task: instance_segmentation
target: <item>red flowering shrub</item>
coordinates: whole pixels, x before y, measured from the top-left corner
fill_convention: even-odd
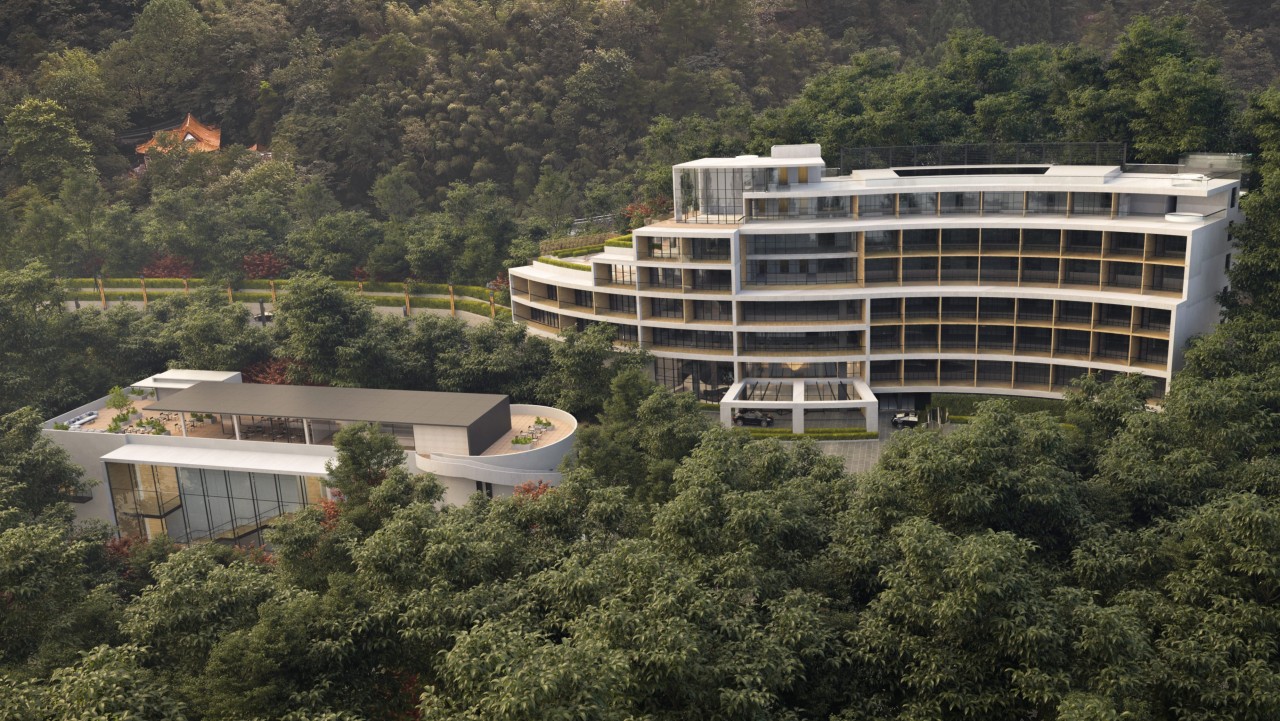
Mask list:
[[[242,268],[247,279],[270,279],[279,278],[288,267],[284,259],[272,252],[250,253],[245,255],[242,260]]]
[[[164,255],[154,260],[142,269],[143,277],[156,278],[190,278],[193,273],[193,264],[188,260],[171,255]]]
[[[537,481],[527,481],[514,487],[513,492],[513,496],[521,498],[527,498],[531,500],[536,500],[554,488],[541,479]]]

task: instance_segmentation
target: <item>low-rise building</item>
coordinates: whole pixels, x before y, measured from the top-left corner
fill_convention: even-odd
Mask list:
[[[108,396],[46,421],[44,432],[100,483],[77,506],[81,519],[97,518],[117,526],[122,534],[151,538],[163,534],[179,542],[217,541],[233,543],[261,543],[261,530],[279,515],[328,499],[327,466],[337,458],[332,436],[350,422],[375,422],[396,437],[405,451],[405,466],[409,471],[434,473],[445,488],[445,503],[462,504],[475,492],[506,496],[524,482],[558,483],[560,462],[571,448],[578,423],[572,415],[551,407],[514,404],[504,395],[246,384],[238,373],[174,370],[144,379],[126,389],[129,408],[108,408]]]

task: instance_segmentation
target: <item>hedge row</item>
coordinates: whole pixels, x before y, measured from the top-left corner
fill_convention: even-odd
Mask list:
[[[803,434],[795,434],[786,428],[752,428],[746,430],[755,438],[776,438],[784,440],[804,437],[816,440],[866,440],[878,438],[878,433],[859,428],[823,428],[806,430]]]
[[[1057,417],[1064,416],[1065,410],[1062,400],[1052,399],[1006,396],[995,394],[968,394],[934,393],[930,403],[930,407],[946,408],[951,415],[971,416],[976,413],[977,406],[983,402],[998,399],[1007,399],[1018,413],[1029,413],[1046,411]]]
[[[633,247],[633,239],[631,235],[624,235],[608,239],[604,242],[604,246],[615,247],[629,248]]]
[[[559,258],[571,257],[587,255],[602,252],[605,246],[602,243],[597,245],[583,246],[553,251],[546,254],[552,256]]]
[[[545,254],[568,249],[605,243],[611,236],[607,233],[596,233],[596,234],[569,236],[544,240],[539,243],[540,253]]]
[[[455,305],[458,310],[485,317],[490,317],[490,307],[486,297],[484,302],[468,299],[457,299]],[[410,302],[412,308],[450,309],[449,298],[411,297]],[[143,294],[139,291],[108,291],[106,295],[107,302],[132,301],[143,302]],[[239,302],[271,302],[271,293],[233,291],[233,298]],[[390,296],[371,296],[366,299],[376,306],[385,307],[403,307],[404,302],[402,297]],[[97,291],[72,291],[67,294],[68,300],[99,302],[100,297]],[[497,318],[507,320],[512,317],[509,308],[495,304],[494,309]]]
[[[453,304],[460,310],[489,318],[489,301],[458,300]],[[407,304],[411,307],[426,307],[437,310],[449,310],[449,298],[433,298],[411,297]],[[374,296],[365,299],[376,306],[387,307],[404,307],[404,299],[390,296]],[[495,316],[501,320],[511,320],[511,309],[498,305],[494,305]]]
[[[590,272],[591,268],[588,264],[575,263],[561,260],[553,257],[544,256],[538,258],[536,262],[569,269]]]
[[[110,289],[114,287],[123,288],[141,288],[141,278],[112,278],[108,277],[103,279],[106,288]],[[183,288],[183,280],[179,278],[147,278],[146,283],[147,288]],[[94,278],[71,278],[66,281],[69,288],[98,288]],[[202,279],[188,279],[188,286],[192,288],[199,287],[205,283]]]
[[[365,281],[362,287],[359,281],[334,281],[340,287],[354,291],[362,289],[366,293],[404,293],[405,283],[398,282]],[[409,287],[410,295],[449,295],[448,284],[410,282]],[[488,302],[490,291],[485,287],[454,285],[454,295],[469,297]],[[184,288],[182,279],[156,279],[146,279],[147,290],[180,289]],[[273,281],[264,279],[242,281],[236,284],[235,291],[250,290],[271,291]],[[129,279],[126,285],[123,279],[108,279],[106,281],[107,295],[117,292],[112,288],[141,288],[140,279]],[[67,281],[70,289],[97,292],[94,278],[74,278]],[[290,283],[288,279],[274,280],[276,291],[287,289]],[[188,279],[189,287],[194,288],[206,285],[203,279]]]

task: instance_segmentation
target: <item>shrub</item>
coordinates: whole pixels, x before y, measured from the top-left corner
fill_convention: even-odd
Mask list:
[[[629,248],[633,247],[633,237],[630,235],[622,235],[606,240],[604,245],[610,247],[616,247]]]
[[[861,428],[826,428],[810,429],[802,434],[793,434],[789,428],[753,428],[747,429],[753,438],[777,438],[783,440],[791,440],[803,437],[811,438],[815,440],[866,440],[878,438],[878,433],[867,431]]]
[[[971,416],[975,415],[977,406],[984,402],[997,399],[1004,399],[1010,401],[1015,411],[1022,413],[1046,411],[1057,417],[1062,417],[1065,413],[1063,401],[1055,399],[1032,398],[994,394],[962,394],[936,393],[931,398],[930,407],[946,408],[951,415]]]
[[[585,255],[602,252],[604,248],[604,244],[596,245],[584,246],[553,251],[547,254],[558,258],[562,258]]]
[[[179,278],[167,278],[155,277],[157,278],[146,277],[146,284],[149,289],[179,289],[184,288],[183,279]],[[200,287],[204,285],[203,279],[188,279],[185,287],[194,288]],[[92,280],[88,285],[92,288]]]
[[[192,261],[172,255],[164,255],[154,260],[142,269],[142,274],[147,277],[166,278],[182,278],[191,276],[194,268]]]
[[[607,233],[592,234],[561,237],[540,241],[539,247],[541,254],[548,254],[562,250],[602,244],[611,236]]]
[[[591,269],[590,265],[564,261],[550,257],[545,256],[537,258],[536,262],[569,269],[589,272]]]
[[[273,252],[247,253],[242,259],[242,269],[246,277],[250,279],[265,279],[278,277],[283,274],[287,267],[285,260]]]

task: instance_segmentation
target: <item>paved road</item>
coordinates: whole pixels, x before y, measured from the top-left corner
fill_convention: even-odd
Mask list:
[[[861,473],[870,470],[879,459],[886,442],[881,440],[861,440],[859,441],[821,441],[816,444],[826,453],[839,457],[843,460],[846,471],[852,473]]]
[[[491,321],[488,317],[482,316],[459,310],[456,317],[463,319],[468,325],[482,325]],[[451,313],[446,309],[424,308],[413,308],[413,315],[419,315],[424,314],[442,316],[447,316]],[[397,315],[403,315],[402,307],[374,306],[375,312]],[[140,301],[116,301],[108,300],[108,306],[129,305],[141,309],[144,304]],[[82,301],[79,302],[79,308],[101,308],[101,303],[97,301]],[[256,316],[259,312],[259,304],[255,301],[242,303],[248,309]],[[68,309],[76,308],[75,301],[70,301],[65,304]],[[265,301],[265,309],[269,311],[273,310],[273,304]]]

